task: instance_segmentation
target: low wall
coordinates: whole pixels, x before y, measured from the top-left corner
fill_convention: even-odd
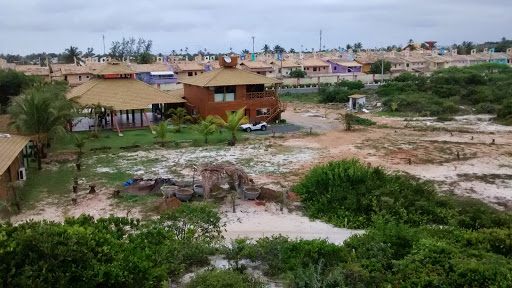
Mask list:
[[[353,74],[326,74],[310,76],[307,76],[303,78],[286,78],[282,80],[284,84],[288,85],[307,84],[330,83],[336,83],[340,81],[361,81],[364,83],[373,83],[377,80],[381,80],[383,79],[388,80],[393,78],[399,75],[398,73],[394,74],[386,74],[382,75],[378,74],[372,74],[357,73]]]

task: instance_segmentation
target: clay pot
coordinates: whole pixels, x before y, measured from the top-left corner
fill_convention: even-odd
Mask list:
[[[195,184],[193,189],[196,195],[203,196],[204,194],[204,189],[202,185],[200,184]]]

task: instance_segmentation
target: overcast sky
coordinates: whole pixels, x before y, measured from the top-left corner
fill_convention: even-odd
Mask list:
[[[504,37],[512,38],[512,19],[510,15],[512,0],[358,0],[255,0],[251,1],[237,0],[212,1],[184,0],[126,0],[122,1],[102,0],[77,1],[73,0],[0,0],[0,53],[25,54],[36,52],[61,52],[70,45],[77,46],[83,51],[92,46],[97,53],[103,53],[102,35],[105,35],[106,48],[108,52],[111,41],[131,36],[153,39],[153,53],[168,53],[188,47],[190,53],[205,49],[215,52],[228,51],[231,46],[236,53],[246,49],[252,50],[252,36],[256,36],[255,49],[259,52],[265,43],[272,46],[279,44],[288,50],[291,46],[299,51],[302,45],[309,49],[319,47],[319,30],[323,30],[323,44],[326,48],[343,47],[348,43],[361,42],[365,48],[404,44],[411,38],[417,42],[432,40],[448,45],[466,40],[477,42],[500,39]]]

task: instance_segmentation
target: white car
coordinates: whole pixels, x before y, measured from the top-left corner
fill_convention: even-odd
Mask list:
[[[242,130],[247,131],[245,132],[250,132],[254,130],[260,130],[264,131],[267,130],[268,124],[265,122],[261,122],[257,123],[252,123],[244,124],[240,126]]]

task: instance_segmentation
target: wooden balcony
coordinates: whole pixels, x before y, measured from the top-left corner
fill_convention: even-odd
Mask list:
[[[276,97],[276,92],[272,90],[268,90],[270,91],[256,92],[252,92],[246,93],[246,99],[249,100],[269,99],[275,99]]]

